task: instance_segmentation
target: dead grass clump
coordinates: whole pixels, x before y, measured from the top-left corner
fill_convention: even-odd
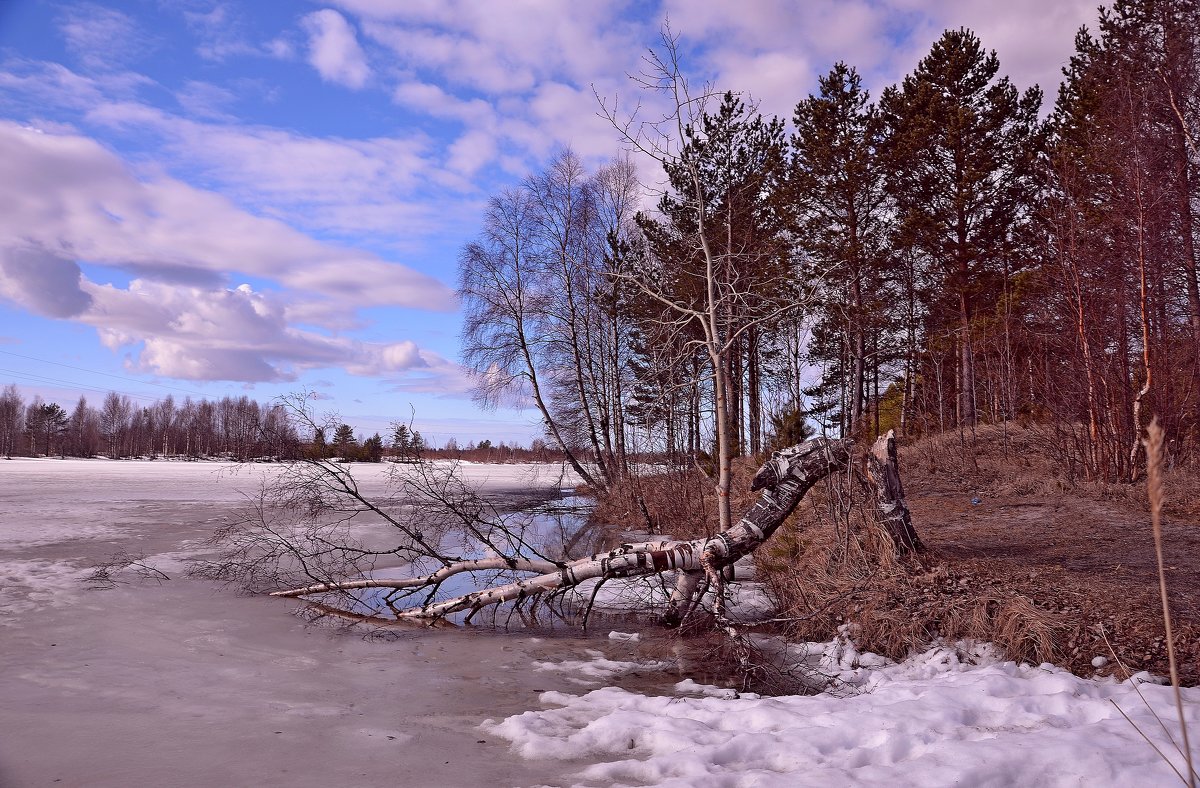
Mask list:
[[[840,625],[851,621],[856,627],[857,646],[898,660],[938,638],[989,641],[999,646],[1011,659],[1037,663],[1054,661],[1075,627],[1066,618],[996,580],[958,571],[931,552],[899,559],[891,539],[876,522],[866,493],[851,476],[840,476],[819,485],[771,543],[760,551],[758,563],[785,623],[785,634],[792,640],[825,641],[835,636]]]
[[[991,636],[977,635],[967,635],[977,639],[988,639],[1002,646],[1010,658],[1035,664],[1056,661],[1059,655],[1058,641],[1067,628],[1060,617],[1037,607],[1030,598],[1020,594],[1014,594],[1007,598],[991,598],[984,603],[988,611],[995,610],[994,615],[984,617],[966,626],[964,630],[972,632],[992,632]]]
[[[593,522],[615,530],[641,532],[687,539],[691,533],[704,534],[711,530],[715,514],[715,502],[708,500],[714,497],[711,483],[697,469],[683,467],[666,469],[661,472],[629,478],[618,483],[607,491],[596,496],[598,501],[590,516]]]

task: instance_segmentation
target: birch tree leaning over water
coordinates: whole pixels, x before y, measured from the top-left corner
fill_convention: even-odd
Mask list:
[[[724,628],[724,569],[763,545],[815,483],[851,463],[852,442],[817,438],[773,454],[757,473],[751,489],[763,491],[755,504],[740,521],[710,538],[625,543],[591,554],[577,531],[539,529],[522,513],[507,513],[473,493],[451,469],[428,462],[396,467],[386,493],[369,497],[345,464],[315,455],[289,463],[265,485],[244,518],[220,531],[215,537],[225,550],[217,559],[197,565],[196,573],[276,596],[301,597],[319,607],[358,619],[383,623],[406,619],[437,620],[464,613],[468,620],[481,611],[512,602],[518,610],[558,598],[584,583],[673,573],[678,577],[701,575],[705,584],[672,597],[661,617],[666,625],[680,624],[709,588],[715,591],[717,620]],[[908,519],[895,461],[894,441],[890,435],[874,446],[871,477],[882,521],[901,552],[921,547]],[[311,430],[316,424],[301,402],[292,401],[295,432]],[[462,576],[470,577],[468,593],[447,593],[449,583]],[[381,526],[368,538],[358,523],[373,516]],[[387,576],[374,576],[380,569],[393,569]]]

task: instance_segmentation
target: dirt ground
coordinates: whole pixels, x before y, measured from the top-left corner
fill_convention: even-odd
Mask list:
[[[931,560],[944,563],[952,576],[974,592],[998,588],[1024,595],[1069,634],[1054,659],[1082,676],[1115,674],[1119,677],[1144,669],[1165,677],[1168,670],[1153,538],[1148,509],[1136,501],[1136,490],[1119,491],[1109,501],[1090,489],[1045,490],[1055,484],[1013,484],[1000,464],[983,480],[923,467],[918,457],[905,481],[914,522],[930,551]],[[1167,578],[1181,678],[1188,685],[1200,684],[1200,518],[1178,509],[1164,521],[1164,548]],[[1103,656],[1109,663],[1097,671],[1091,660]],[[1022,486],[1044,488],[1020,495]],[[1022,472],[1047,473],[1045,468]]]

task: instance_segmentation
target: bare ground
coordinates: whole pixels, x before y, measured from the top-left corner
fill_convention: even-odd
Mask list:
[[[952,434],[901,445],[902,474],[915,525],[928,550],[917,559],[881,569],[877,556],[859,556],[859,563],[830,559],[834,531],[829,516],[831,493],[819,484],[784,528],[755,556],[784,615],[797,623],[786,627],[788,637],[819,641],[833,637],[844,622],[858,623],[863,647],[898,658],[936,636],[986,638],[1007,649],[1012,659],[1055,662],[1082,676],[1127,674],[1144,670],[1166,677],[1168,670],[1152,534],[1144,483],[1096,485],[1070,476],[1070,470],[1056,460],[1045,432],[1012,426],[979,428],[973,449]],[[1194,471],[1178,467],[1167,474],[1167,506],[1164,533],[1167,573],[1181,677],[1188,685],[1200,684],[1200,480]],[[696,471],[649,477],[599,503],[597,518],[629,528],[646,527],[635,496],[642,492],[651,524],[680,538],[709,534],[715,519],[711,484]],[[758,463],[749,457],[735,466],[734,509],[742,513],[755,502],[748,483]],[[1106,662],[1098,669],[1092,664],[1098,656]]]
[[[1097,486],[1064,483],[1051,463],[1003,454],[994,447],[982,450],[980,466],[971,473],[957,472],[943,453],[938,460],[927,445],[909,452],[906,485],[914,522],[930,550],[927,559],[946,574],[938,593],[985,593],[991,589],[1026,596],[1058,631],[1054,661],[1083,676],[1112,674],[1121,677],[1140,670],[1169,675],[1153,538],[1143,484]],[[1200,528],[1191,475],[1177,470],[1167,480],[1168,508],[1163,531],[1166,572],[1180,674],[1185,684],[1200,684]],[[1099,670],[1091,665],[1095,657],[1105,657],[1109,663]]]

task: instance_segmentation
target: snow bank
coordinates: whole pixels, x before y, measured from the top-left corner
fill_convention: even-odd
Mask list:
[[[1149,702],[1178,739],[1169,687],[1082,679],[1050,665],[1033,666],[997,661],[989,650],[938,646],[898,664],[870,654],[847,653],[845,641],[809,646],[811,656],[831,660],[860,691],[846,698],[829,694],[766,698],[684,681],[676,685],[676,696],[654,697],[610,686],[578,696],[550,691],[539,696],[550,707],[483,724],[486,731],[513,741],[514,749],[529,759],[601,759],[571,779],[577,784],[649,784],[671,786],[1039,786],[1150,786],[1178,784],[1178,778],[1122,716],[1122,709],[1164,752],[1175,753],[1148,707]],[[1191,730],[1200,730],[1200,689],[1185,690]]]

